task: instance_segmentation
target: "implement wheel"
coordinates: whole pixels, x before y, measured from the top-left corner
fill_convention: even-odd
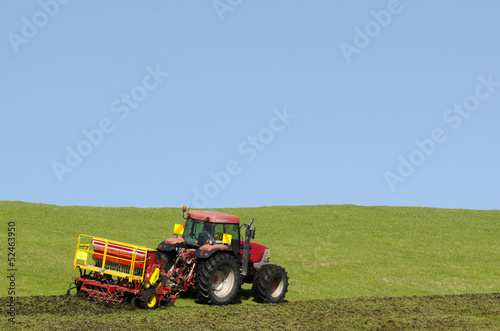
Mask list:
[[[231,303],[234,299],[241,283],[241,277],[238,263],[235,257],[229,254],[221,253],[214,256],[200,265],[196,274],[196,283],[195,287],[199,300],[205,303],[219,305],[225,305]]]
[[[81,289],[83,282],[81,281],[75,281],[75,286],[77,294],[77,295],[81,295]]]
[[[256,274],[252,287],[253,295],[256,301],[266,303],[277,303],[282,302],[288,289],[288,277],[285,269],[277,265],[268,264],[261,267]]]
[[[158,295],[154,289],[152,288],[146,290],[142,293],[141,298],[140,307],[144,309],[155,309],[157,308],[159,304]]]

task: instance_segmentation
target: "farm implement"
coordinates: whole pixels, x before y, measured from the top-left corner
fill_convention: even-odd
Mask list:
[[[181,293],[193,289],[200,301],[207,304],[224,305],[232,302],[243,283],[251,283],[255,301],[267,303],[277,303],[283,301],[288,288],[288,275],[282,267],[270,263],[270,248],[251,241],[255,235],[255,229],[252,225],[253,219],[247,224],[240,224],[240,218],[236,216],[212,211],[190,211],[186,213],[186,207],[182,207],[185,224],[175,224],[174,229],[174,236],[160,243],[156,249],[80,234],[74,260],[74,268],[79,270],[79,276],[73,277],[73,283],[69,290],[76,288],[77,292],[107,303],[120,303],[125,301],[146,309],[155,309],[161,304],[171,306]],[[244,239],[239,233],[244,231]]]

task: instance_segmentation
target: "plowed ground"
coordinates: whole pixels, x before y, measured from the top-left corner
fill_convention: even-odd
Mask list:
[[[0,298],[2,317],[0,329],[65,330],[117,329],[122,330],[158,330],[162,329],[185,330],[254,330],[258,329],[277,330],[326,330],[335,328],[348,329],[386,329],[390,330],[403,329],[500,329],[500,293],[478,294],[410,297],[364,298],[321,300],[289,302],[277,305],[235,304],[221,307],[201,305],[186,307],[161,307],[155,311],[137,309],[125,304],[107,306],[97,302],[91,302],[75,295],[17,297],[16,310],[15,325],[8,321],[9,298]]]

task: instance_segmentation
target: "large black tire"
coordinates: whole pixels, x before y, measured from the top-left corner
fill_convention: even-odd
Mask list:
[[[285,269],[277,265],[270,264],[266,264],[257,271],[252,287],[252,292],[256,301],[264,303],[278,303],[283,301],[288,288],[288,277]]]
[[[200,264],[197,269],[196,275],[195,290],[199,300],[204,303],[218,305],[225,305],[231,303],[237,294],[241,282],[241,278],[239,265],[235,257],[229,254],[223,253],[219,253]]]

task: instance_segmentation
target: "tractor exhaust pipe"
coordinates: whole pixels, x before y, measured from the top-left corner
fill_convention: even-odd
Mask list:
[[[249,257],[250,243],[251,239],[254,239],[255,233],[255,227],[251,226],[254,220],[253,218],[249,223],[248,225],[246,224],[242,224],[241,227],[245,227],[246,229],[245,236],[245,240],[243,253],[242,268],[242,275],[246,277],[248,270],[248,265]]]

